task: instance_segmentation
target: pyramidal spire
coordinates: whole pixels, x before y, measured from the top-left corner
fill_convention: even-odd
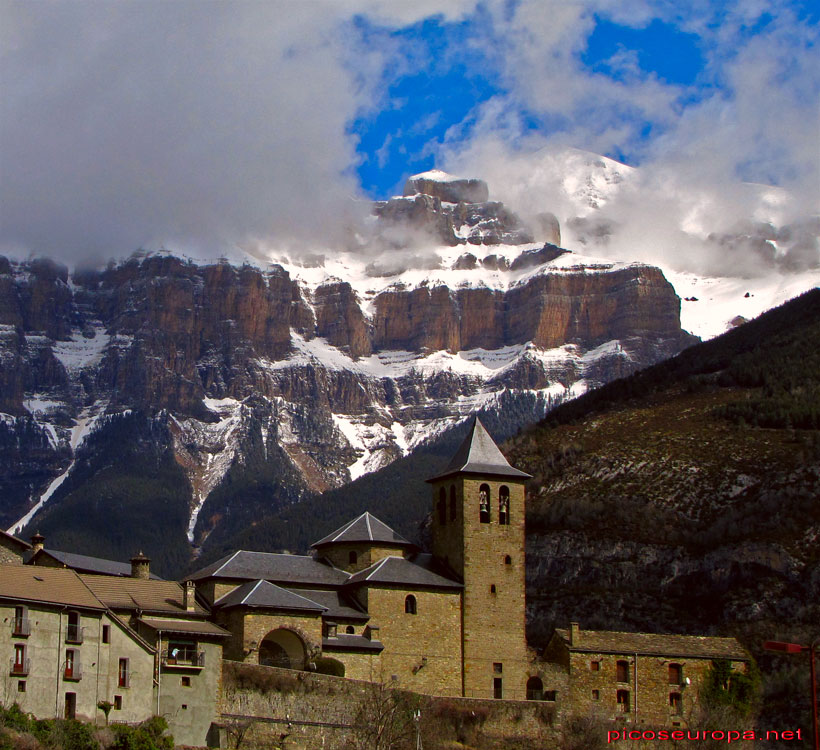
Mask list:
[[[531,478],[529,474],[513,468],[506,459],[478,417],[475,417],[469,433],[444,470],[427,481],[433,481],[453,474],[464,473],[474,473],[516,477],[524,479]]]

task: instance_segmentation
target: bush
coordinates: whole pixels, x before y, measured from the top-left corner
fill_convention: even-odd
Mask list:
[[[173,750],[174,742],[171,736],[165,734],[168,725],[164,718],[155,716],[136,727],[123,724],[116,724],[111,726],[115,739],[109,750]]]
[[[316,673],[341,677],[345,677],[345,666],[341,661],[328,657],[320,657],[315,660]]]

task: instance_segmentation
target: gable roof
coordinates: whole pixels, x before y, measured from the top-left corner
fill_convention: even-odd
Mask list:
[[[377,542],[399,546],[413,546],[412,543],[402,537],[380,520],[368,512],[365,512],[358,517],[311,545],[314,548],[335,543],[348,543]]]
[[[192,612],[187,611],[184,605],[184,592],[182,586],[177,582],[105,575],[80,574],[81,579],[104,604],[114,610],[123,610],[170,614],[192,618],[201,618],[207,616],[207,612],[197,601]],[[47,569],[32,567],[35,571]]]
[[[664,656],[711,658],[720,658],[749,661],[749,655],[734,638],[669,634],[660,634],[608,631],[581,630],[578,644],[570,645],[569,631],[565,629],[556,629],[555,634],[562,639],[570,652],[653,655]]]
[[[42,568],[10,564],[0,566],[0,598],[42,603],[62,605],[93,610],[104,610],[105,606],[89,589],[74,570],[58,568]]]
[[[131,564],[101,558],[44,548],[37,551],[28,558],[27,564],[36,565],[37,557],[48,556],[57,562],[80,573],[96,574],[116,576],[131,576],[132,572]],[[150,578],[154,580],[163,580],[151,572]]]
[[[226,579],[265,580],[288,584],[303,584],[323,586],[339,586],[345,583],[349,576],[345,572],[307,556],[239,550],[196,572],[186,579],[196,581],[213,577]]]
[[[513,477],[523,479],[528,479],[532,476],[512,467],[508,462],[479,419],[475,417],[471,430],[444,470],[435,476],[425,481],[429,482],[458,473],[477,473]]]
[[[257,580],[245,584],[224,595],[213,604],[215,608],[226,608],[238,606],[256,608],[304,611],[319,613],[323,612],[326,608],[312,600],[264,580]]]
[[[431,555],[419,555],[412,561],[402,557],[390,556],[384,558],[350,577],[348,584],[363,584],[367,585],[384,584],[410,588],[426,588],[459,589],[463,588],[462,584],[450,579],[446,578],[433,570]]]
[[[0,545],[7,547],[16,547],[20,549],[21,553],[31,549],[31,545],[23,540],[1,529],[0,530]]]

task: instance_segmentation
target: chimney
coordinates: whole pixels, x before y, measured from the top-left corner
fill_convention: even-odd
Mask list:
[[[31,538],[32,552],[34,553],[38,552],[44,548],[45,537],[37,531]]]
[[[328,621],[326,624],[326,637],[330,639],[333,638],[333,639],[337,638],[337,627],[338,629],[337,623]]]
[[[131,577],[146,580],[150,578],[150,558],[146,557],[141,550],[137,555],[131,558]]]
[[[195,611],[195,595],[196,593],[194,581],[189,580],[185,582],[184,597],[184,607],[187,612],[191,612]]]
[[[570,622],[570,646],[580,646],[580,628],[579,623],[575,622]]]

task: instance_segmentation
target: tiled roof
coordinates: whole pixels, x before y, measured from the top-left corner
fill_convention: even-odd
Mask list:
[[[96,610],[104,610],[105,606],[89,589],[73,570],[56,568],[42,568],[12,564],[0,566],[0,598],[14,599],[24,601],[49,603]]]
[[[479,419],[476,417],[469,433],[445,469],[435,476],[427,480],[428,482],[454,474],[461,473],[478,473],[513,477],[527,479],[531,476],[512,467],[508,462]]]
[[[246,551],[239,550],[189,576],[189,580],[201,580],[213,577],[227,579],[266,580],[286,584],[303,584],[321,586],[340,586],[348,580],[348,574],[331,566],[318,561],[311,557],[298,555]]]
[[[625,632],[580,630],[579,644],[569,645],[569,631],[565,629],[556,629],[555,633],[563,639],[570,651],[621,654],[634,654],[683,657],[720,658],[739,660],[749,660],[749,655],[734,638]]]
[[[348,584],[391,584],[406,587],[460,589],[462,584],[447,578],[432,569],[430,555],[419,555],[412,561],[398,556],[388,556],[367,568],[353,575],[349,580]]]
[[[49,549],[42,549],[30,556],[27,562],[31,565],[39,556],[48,555],[58,562],[81,573],[96,574],[116,576],[131,576],[132,571],[131,564],[78,554]],[[155,580],[163,580],[151,573],[151,578]]]
[[[392,545],[407,546],[413,546],[410,542],[399,535],[392,529],[370,513],[366,512],[313,544],[313,548],[335,543],[345,543],[378,542]]]
[[[184,591],[180,584],[173,581],[151,580],[119,576],[81,574],[80,578],[100,600],[113,610],[141,610],[145,612],[155,612],[182,615],[194,618],[207,616],[207,611],[197,602],[192,612],[187,612],[184,605]],[[47,569],[34,567],[34,571]]]
[[[141,617],[138,621],[143,624],[156,631],[217,637],[229,637],[230,633],[226,630],[211,622],[199,620],[179,620],[167,618],[155,618]]]
[[[319,604],[325,608],[323,615],[326,618],[352,620],[357,620],[363,622],[369,621],[369,615],[356,606],[354,600],[349,599],[339,592],[334,590],[301,590],[292,592],[302,595]]]
[[[22,551],[29,550],[32,546],[23,540],[1,529],[0,530],[0,542],[6,546],[12,545],[18,547]]]
[[[225,608],[237,606],[242,606],[254,608],[307,611],[319,613],[324,611],[324,606],[305,597],[263,580],[258,580],[240,586],[226,594],[214,603],[214,608]]]
[[[323,651],[366,651],[379,652],[385,648],[382,643],[378,641],[373,641],[360,635],[339,634],[336,638],[323,638],[322,643],[322,647]]]

